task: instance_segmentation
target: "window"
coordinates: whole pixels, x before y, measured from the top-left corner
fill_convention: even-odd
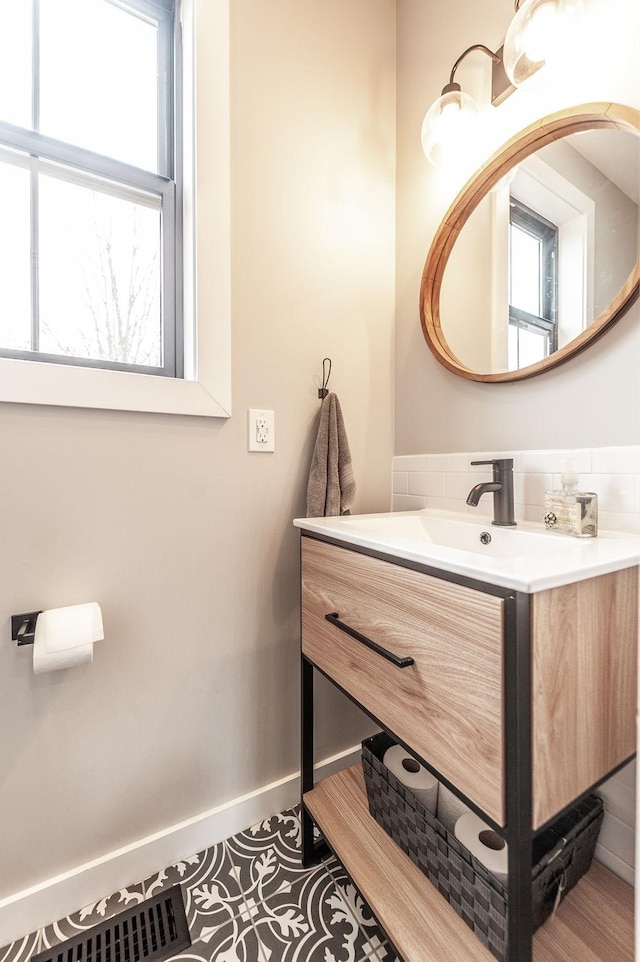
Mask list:
[[[182,45],[178,85],[181,89],[182,110],[178,138],[182,188],[183,377],[162,377],[116,364],[98,367],[75,363],[50,362],[35,354],[4,356],[0,349],[0,402],[147,412],[225,418],[231,415],[231,312],[230,197],[229,0],[180,0],[179,10]],[[0,104],[5,102],[6,77],[18,76],[27,48],[23,42],[22,55],[10,58],[7,42],[10,12],[12,45],[20,42],[20,8],[30,0],[3,5],[3,28],[0,32]],[[5,272],[17,270],[15,263],[8,269],[5,245],[12,256],[17,249],[21,224],[13,235],[0,230],[0,237],[10,237],[8,246],[0,239],[0,290],[4,283]],[[15,285],[18,300],[30,298],[29,279],[24,286]],[[0,175],[0,192],[10,189]],[[22,173],[13,164],[9,175]],[[110,70],[117,71],[120,65],[110,62]],[[2,175],[10,168],[6,163],[1,170]]]
[[[181,320],[181,260],[177,181],[175,69],[177,58],[174,0],[23,0],[5,6],[0,47],[0,281],[0,357],[174,377],[182,377]]]
[[[509,370],[518,369],[540,361],[556,350],[558,345],[557,322],[557,260],[558,228],[539,214],[512,198],[510,204],[509,235]]]

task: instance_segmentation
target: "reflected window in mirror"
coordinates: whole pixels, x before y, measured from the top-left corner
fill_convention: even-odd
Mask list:
[[[556,309],[558,280],[557,265],[558,227],[515,199],[511,199],[509,225],[509,315],[508,350],[509,370],[515,370],[542,360],[557,349],[557,328]]]

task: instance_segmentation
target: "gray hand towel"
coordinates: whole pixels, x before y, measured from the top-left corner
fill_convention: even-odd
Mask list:
[[[355,483],[349,446],[340,405],[336,394],[330,393],[322,401],[319,427],[311,463],[307,493],[307,517],[334,516],[348,514],[355,497]]]

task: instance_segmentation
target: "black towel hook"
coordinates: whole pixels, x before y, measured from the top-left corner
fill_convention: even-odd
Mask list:
[[[322,380],[322,387],[318,389],[318,397],[323,400],[328,394],[328,384],[331,372],[332,361],[328,357],[323,359]],[[328,368],[325,374],[325,364],[328,364]]]

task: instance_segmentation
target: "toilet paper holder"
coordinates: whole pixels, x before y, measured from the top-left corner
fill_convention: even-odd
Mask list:
[[[17,646],[32,645],[34,642],[37,619],[42,610],[19,614],[11,615],[11,639],[17,642]]]

